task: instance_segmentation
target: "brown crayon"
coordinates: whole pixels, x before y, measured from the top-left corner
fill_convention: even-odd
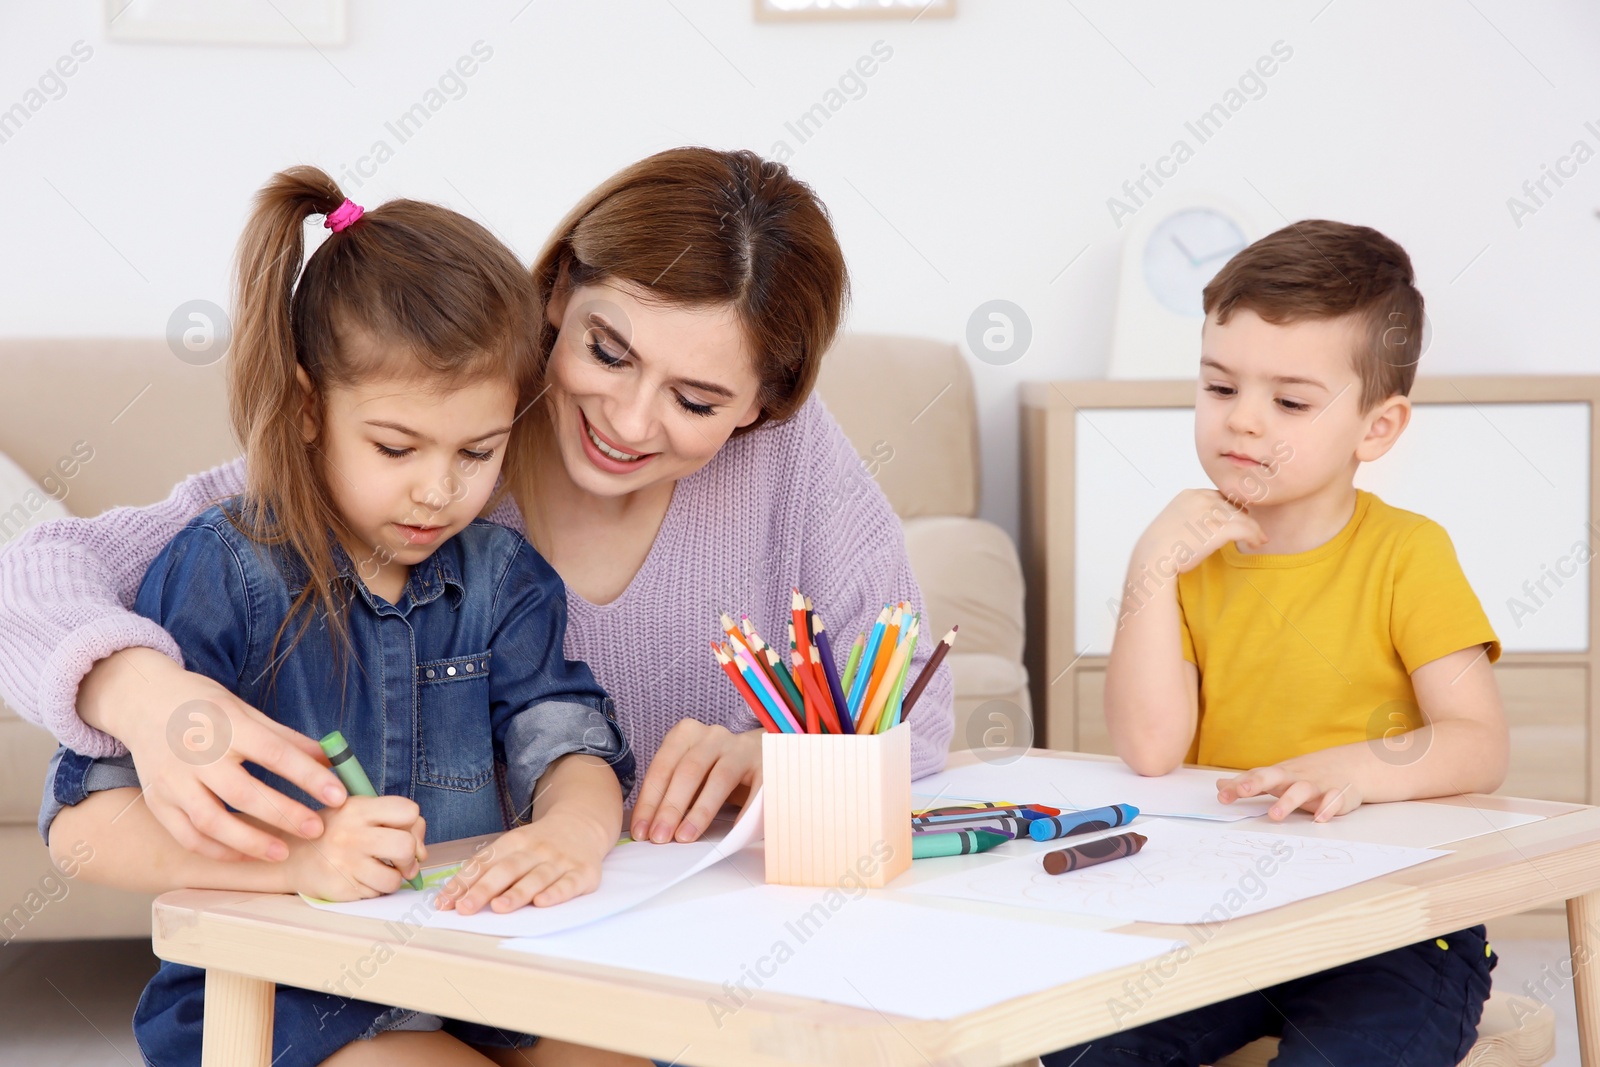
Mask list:
[[[1131,832],[1047,853],[1043,858],[1043,866],[1047,873],[1057,875],[1133,855],[1140,851],[1148,839],[1139,833]]]

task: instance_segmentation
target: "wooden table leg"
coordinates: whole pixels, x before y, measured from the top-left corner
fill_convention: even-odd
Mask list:
[[[202,1067],[271,1067],[275,993],[275,983],[208,968],[205,978],[204,1030]]]
[[[1567,900],[1567,914],[1579,1037],[1581,1063],[1586,1067],[1597,1067],[1600,1063],[1600,890]]]

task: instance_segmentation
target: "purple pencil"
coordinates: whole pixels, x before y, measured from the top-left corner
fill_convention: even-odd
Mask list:
[[[848,703],[841,684],[831,649],[831,643],[827,635],[824,622],[820,614],[814,614],[816,643],[831,696],[839,714],[841,732],[847,734],[854,733],[854,727],[848,709]]]

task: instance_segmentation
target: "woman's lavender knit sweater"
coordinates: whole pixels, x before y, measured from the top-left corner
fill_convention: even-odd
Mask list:
[[[669,728],[685,717],[743,732],[758,725],[710,654],[709,641],[719,638],[718,615],[748,613],[766,638],[782,640],[793,586],[811,595],[841,658],[887,602],[909,600],[922,611],[921,593],[908,562],[901,527],[884,496],[819,398],[813,396],[792,419],[731,439],[704,468],[678,482],[658,535],[640,571],[616,601],[596,606],[570,591],[565,656],[585,661],[612,697],[643,774]],[[17,713],[49,729],[62,743],[88,756],[121,754],[121,743],[82,722],[75,710],[77,686],[96,661],[126,646],[149,646],[182,663],[181,652],[164,629],[129,610],[148,565],[191,516],[244,489],[244,459],[186,478],[163,503],[41,524],[0,553],[0,694]],[[941,666],[911,716],[913,777],[941,769],[953,729],[953,689],[948,666]],[[913,665],[913,678],[935,649],[938,628],[925,621]],[[508,498],[490,518],[521,533],[525,528],[520,511]]]

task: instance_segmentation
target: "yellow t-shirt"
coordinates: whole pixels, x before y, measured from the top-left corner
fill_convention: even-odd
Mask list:
[[[1499,658],[1500,646],[1479,601],[1464,576],[1446,531],[1432,520],[1391,506],[1361,490],[1349,523],[1332,540],[1303,554],[1242,554],[1231,541],[1178,580],[1182,655],[1199,668],[1199,726],[1187,760],[1235,769],[1263,766],[1321,749],[1382,737],[1398,725],[1410,730],[1422,725],[1409,674],[1418,667],[1456,651],[1487,644],[1490,662]]]

